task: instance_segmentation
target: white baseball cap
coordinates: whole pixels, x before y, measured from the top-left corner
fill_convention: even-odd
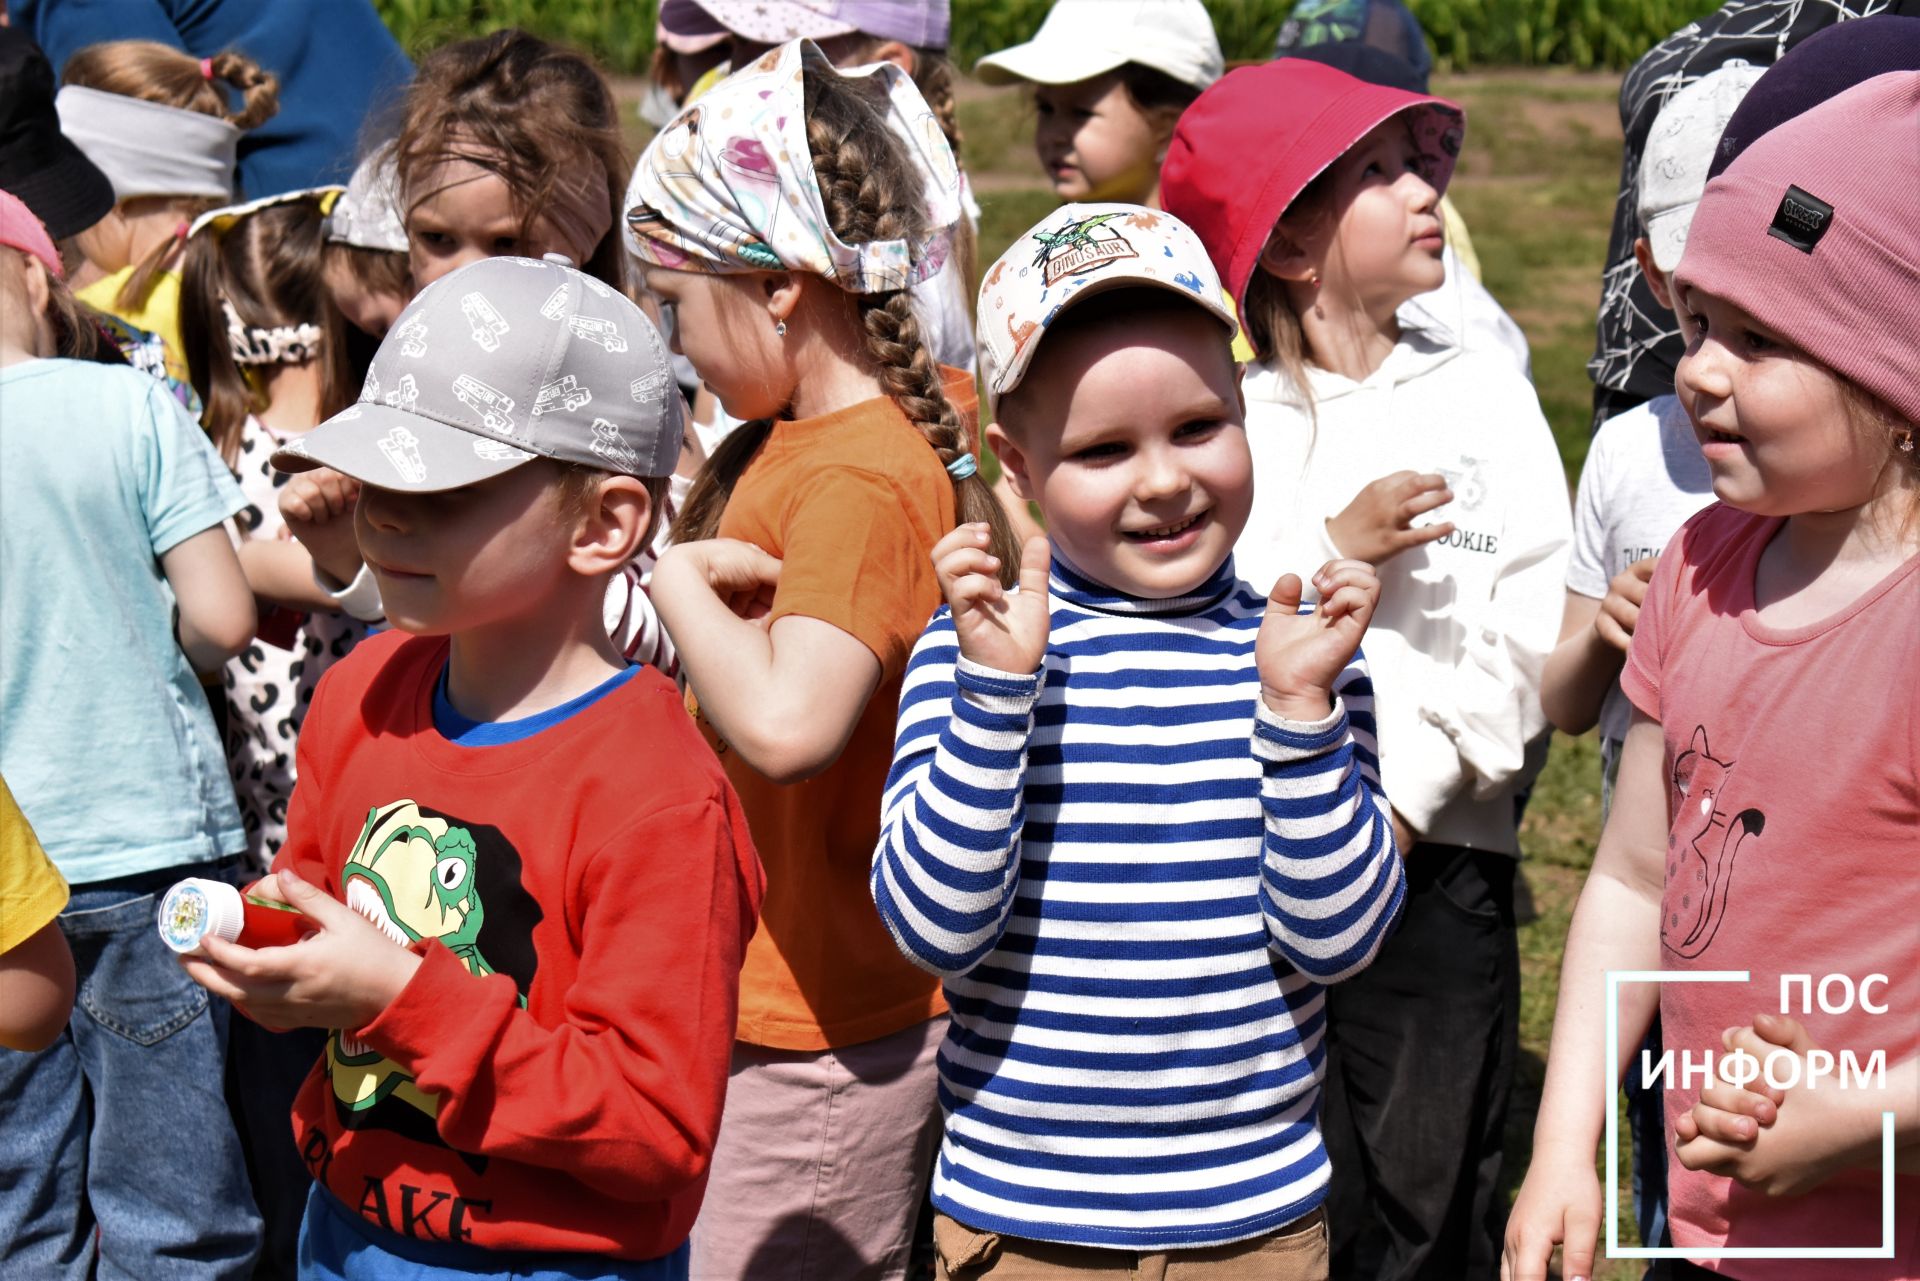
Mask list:
[[[975,65],[975,75],[986,84],[999,85],[1022,81],[1045,84],[1066,84],[1092,79],[1130,62],[1151,68],[1197,89],[1205,89],[1224,73],[1224,60],[1212,21],[1201,0],[1058,0],[1030,41],[980,58]]]
[[[978,301],[977,339],[986,393],[990,404],[1019,385],[1043,336],[1064,311],[1094,295],[1130,286],[1168,290],[1194,302],[1224,324],[1223,344],[1238,332],[1237,322],[1209,256],[1193,230],[1171,214],[1132,204],[1063,204],[1018,238],[985,274]]]
[[[1686,246],[1688,229],[1704,191],[1720,137],[1736,107],[1765,69],[1736,60],[1696,80],[1672,96],[1656,116],[1644,145],[1638,177],[1637,213],[1642,232],[1648,238],[1654,263],[1662,272],[1671,272],[1679,265]]]

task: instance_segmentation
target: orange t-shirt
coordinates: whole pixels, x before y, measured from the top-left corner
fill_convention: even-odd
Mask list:
[[[746,764],[701,720],[742,802],[768,880],[759,929],[751,941],[741,976],[738,1039],[752,1044],[799,1052],[842,1047],[894,1033],[945,1011],[939,980],[907,963],[882,924],[869,894],[869,872],[879,830],[881,797],[891,761],[900,682],[911,650],[940,601],[930,550],[956,523],[952,482],[924,438],[890,399],[879,398],[811,419],[778,422],[737,483],[720,522],[719,536],[756,543],[783,562],[768,625],[789,614],[821,619],[862,641],[881,662],[881,680],[839,758],[821,774],[797,784],[775,784]],[[967,374],[946,370],[946,394],[970,426],[976,400]]]

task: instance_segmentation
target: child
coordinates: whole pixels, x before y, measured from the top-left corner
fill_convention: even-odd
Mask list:
[[[714,87],[651,144],[640,162],[630,223],[640,241],[646,286],[675,313],[675,342],[741,427],[721,444],[698,480],[651,587],[703,719],[719,745],[769,871],[766,928],[754,939],[742,977],[740,1026],[708,1213],[695,1237],[695,1273],[705,1278],[900,1277],[938,1136],[933,1058],[946,1020],[937,984],[905,963],[871,912],[866,887],[901,673],[912,644],[939,599],[927,553],[956,522],[1000,518],[971,453],[966,375],[936,366],[920,333],[909,286],[939,267],[958,214],[956,170],[934,117],[905,74],[888,62],[842,75],[807,41],[792,41]]]
[[[1721,501],[1688,520],[1657,563],[1621,682],[1633,706],[1609,819],[1569,935],[1534,1156],[1506,1232],[1513,1281],[1540,1281],[1555,1242],[1565,1243],[1564,1275],[1590,1277],[1602,1196],[1593,1168],[1608,1080],[1639,1063],[1606,1063],[1605,971],[1745,971],[1746,982],[1625,984],[1618,989],[1619,1046],[1635,1047],[1657,1000],[1667,1053],[1696,1060],[1739,1046],[1793,1087],[1763,1093],[1669,1081],[1665,1112],[1680,1141],[1669,1167],[1669,1234],[1687,1254],[1770,1249],[1783,1257],[1713,1257],[1711,1271],[1681,1262],[1673,1276],[1806,1281],[1920,1276],[1920,1218],[1915,1218],[1920,967],[1908,921],[1920,919],[1920,880],[1912,875],[1920,750],[1912,638],[1920,633],[1920,364],[1904,334],[1920,297],[1920,231],[1910,214],[1920,190],[1920,71],[1879,75],[1763,135],[1706,186],[1670,289],[1687,336],[1676,384]],[[1832,1056],[1885,1054],[1885,1090],[1804,1082],[1815,1047]],[[1839,975],[1867,989],[1862,1000],[1801,1002],[1786,974]],[[1803,1252],[1881,1243],[1883,1192],[1892,1199],[1891,1260],[1819,1259]],[[1882,1170],[1881,1111],[1895,1112],[1894,1175]]]
[[[799,37],[815,41],[833,64],[843,69],[884,61],[893,62],[910,76],[937,122],[957,165],[963,157],[954,88],[958,74],[947,53],[951,23],[949,0],[892,0],[880,5],[857,0],[697,0],[702,10],[723,24],[731,34],[730,65],[743,68],[775,46]],[[926,344],[939,363],[971,372],[978,361],[971,310],[978,224],[981,212],[963,167],[959,172],[959,195],[964,217],[956,227],[949,263],[914,288],[917,315]]]
[[[1518,847],[1516,798],[1530,779],[1529,746],[1545,732],[1536,686],[1559,623],[1570,524],[1564,473],[1532,388],[1502,358],[1460,349],[1447,336],[1401,327],[1398,308],[1441,282],[1444,241],[1436,206],[1459,149],[1463,117],[1452,103],[1364,82],[1313,61],[1286,59],[1230,73],[1181,118],[1164,171],[1167,209],[1194,227],[1234,297],[1259,360],[1246,379],[1249,440],[1262,501],[1235,548],[1240,570],[1257,589],[1337,555],[1376,565],[1383,596],[1368,642],[1379,709],[1382,776],[1410,877],[1406,921],[1371,970],[1330,993],[1325,1131],[1335,1173],[1329,1211],[1337,1275],[1487,1277],[1497,1258],[1498,1173],[1517,1038],[1519,975],[1512,891]]]
[[[1176,220],[1135,205],[1067,205],[1018,240],[988,273],[980,302],[987,387],[1000,398],[989,438],[1022,497],[1039,503],[1050,536],[1027,544],[1011,594],[981,526],[956,529],[933,552],[948,611],[936,615],[910,660],[871,891],[884,922],[910,960],[944,977],[953,1022],[940,1058],[946,1127],[934,1189],[940,1276],[1248,1276],[1321,1281],[1329,1275],[1322,1203],[1328,1171],[1316,1121],[1324,987],[1366,967],[1401,909],[1404,877],[1375,777],[1369,681],[1357,647],[1379,592],[1368,566],[1336,559],[1313,572],[1324,603],[1302,614],[1299,576],[1285,575],[1266,601],[1235,576],[1231,548],[1253,504],[1253,479],[1230,345],[1234,324],[1198,240]]]
[[[1658,552],[1687,518],[1712,501],[1709,471],[1678,398],[1670,393],[1630,409],[1603,424],[1587,456],[1580,480],[1560,642],[1548,659],[1541,681],[1542,706],[1550,722],[1564,734],[1579,735],[1600,724],[1602,820],[1606,818],[1631,708],[1617,682]],[[1668,275],[1678,264],[1719,136],[1738,103],[1762,72],[1737,64],[1714,71],[1673,96],[1650,131],[1637,187],[1642,232],[1635,251],[1654,297],[1671,309]],[[1628,1104],[1636,1220],[1643,1244],[1661,1245],[1666,1216],[1666,1145],[1661,1096],[1630,1073],[1623,1088]],[[1642,1047],[1657,1060],[1662,1052],[1657,1019]]]
[[[49,1047],[66,1027],[75,997],[73,956],[56,918],[70,897],[66,883],[46,855],[4,781],[0,777],[0,1050],[35,1052]]]
[[[1604,815],[1631,711],[1617,681],[1658,552],[1686,519],[1712,501],[1709,471],[1678,398],[1669,393],[1610,419],[1596,436],[1581,475],[1561,640],[1546,664],[1541,697],[1549,720],[1564,733],[1578,735],[1600,723]],[[1718,69],[1674,95],[1651,128],[1637,187],[1642,232],[1634,247],[1653,296],[1670,308],[1669,275],[1678,265],[1722,128],[1763,69],[1741,64]]]
[[[599,624],[605,583],[646,539],[679,444],[680,418],[658,336],[634,304],[560,263],[503,257],[468,266],[421,292],[379,350],[361,402],[275,453],[279,467],[329,466],[362,482],[354,524],[396,630],[367,640],[320,683],[300,738],[300,780],[274,885],[317,931],[298,945],[255,951],[213,940],[188,972],[268,1025],[330,1028],[328,1051],[295,1105],[296,1137],[315,1179],[300,1240],[301,1276],[681,1278],[719,1114],[741,956],[756,915],[761,879],[737,800],[664,677],[623,661]],[[532,413],[544,387],[566,386],[577,403]],[[502,323],[475,337],[476,310]]]
[[[1056,0],[1035,36],[1027,42],[980,58],[974,74],[986,84],[1031,83],[1038,120],[1033,144],[1041,166],[1061,201],[1116,201],[1158,206],[1159,174],[1174,125],[1184,109],[1223,74],[1224,62],[1211,18],[1199,0]]]
[[[286,808],[294,786],[295,739],[318,679],[381,617],[377,592],[344,593],[317,579],[314,558],[304,545],[283,534],[277,496],[287,477],[268,462],[273,451],[350,404],[357,388],[346,366],[343,319],[329,301],[321,276],[324,209],[340,192],[335,188],[280,196],[202,216],[189,237],[183,297],[183,333],[194,387],[204,406],[201,422],[249,500],[238,520],[240,561],[263,612],[260,634],[225,671],[227,756],[248,833],[248,852],[262,871],[272,862],[286,838]]]
[[[414,288],[422,288],[458,267],[491,255],[560,253],[594,278],[617,290],[625,288],[624,247],[615,227],[626,169],[613,94],[587,59],[516,29],[446,45],[422,60],[409,93],[393,154],[409,245]]]
[[[235,153],[241,134],[271,117],[277,109],[277,80],[244,55],[230,51],[204,60],[155,41],[127,40],[88,46],[68,60],[57,102],[62,130],[110,177],[117,202],[112,212],[77,237],[90,268],[76,296],[97,309],[159,339],[159,351],[148,347],[126,353],[135,365],[184,385],[189,381],[179,329],[180,262],[188,227],[198,214],[233,201]],[[243,96],[238,112],[229,105],[229,89]]]
[[[221,1091],[227,1015],[181,975],[156,932],[157,892],[181,876],[224,876],[244,855],[245,839],[210,712],[194,673],[215,671],[245,645],[255,626],[254,604],[223,525],[245,502],[199,427],[153,379],[137,372],[54,357],[57,327],[72,307],[52,243],[20,202],[0,192],[0,650],[0,770],[71,892],[59,926],[74,950],[80,1000],[70,1023],[42,1053],[0,1052],[0,1236],[10,1276],[89,1276],[96,1265],[131,1276],[164,1276],[190,1265],[197,1277],[247,1278],[260,1237],[239,1145]]]
[[[399,200],[391,143],[383,144],[358,164],[345,190],[334,203],[327,218],[323,268],[324,281],[335,306],[356,329],[375,338],[383,337],[414,292],[409,260],[409,245]]]

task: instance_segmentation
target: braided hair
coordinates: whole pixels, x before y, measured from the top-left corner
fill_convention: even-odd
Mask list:
[[[852,79],[809,65],[803,73],[808,145],[829,224],[841,242],[856,245],[889,240],[922,241],[928,233],[924,204],[924,177],[886,125],[878,95],[885,89],[876,79]],[[965,424],[945,393],[942,373],[922,335],[909,290],[847,295],[864,332],[863,357],[882,387],[927,442],[944,468],[973,451]],[[764,420],[738,428],[716,450],[698,478],[675,532],[675,542],[694,541],[715,536],[727,497],[772,427]],[[1022,548],[1002,508],[983,478],[976,473],[953,479],[956,521],[989,526],[989,551],[999,559],[1002,584],[1013,586]]]

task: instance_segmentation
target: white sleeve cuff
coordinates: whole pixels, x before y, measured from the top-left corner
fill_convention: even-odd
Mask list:
[[[333,602],[336,609],[361,622],[378,622],[384,619],[384,607],[378,585],[368,567],[363,563],[353,580],[343,588],[339,587],[315,565],[313,572],[314,582]]]

